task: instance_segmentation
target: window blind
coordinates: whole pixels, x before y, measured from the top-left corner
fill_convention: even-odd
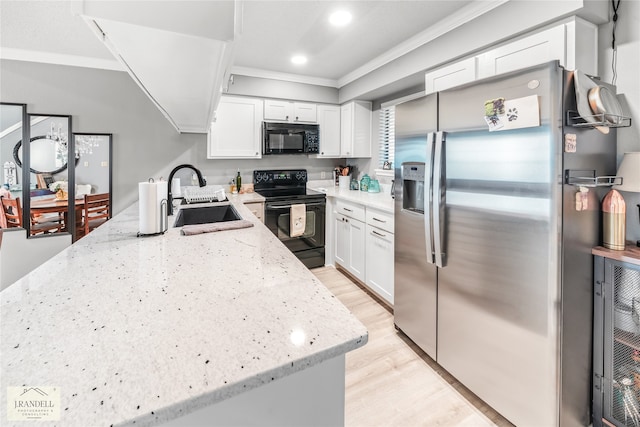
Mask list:
[[[395,145],[395,106],[381,107],[379,119],[379,154],[378,167],[382,168],[385,161],[388,161],[393,168]]]

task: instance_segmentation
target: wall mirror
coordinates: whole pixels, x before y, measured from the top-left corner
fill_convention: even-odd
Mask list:
[[[77,226],[74,235],[74,241],[82,237],[111,217],[112,207],[112,169],[111,165],[112,157],[112,134],[92,133],[73,133],[76,160],[74,169],[76,196],[74,202],[76,212]]]
[[[0,102],[0,166],[2,166],[2,180],[0,183],[0,195],[4,197],[23,200],[22,185],[28,177],[23,172],[21,167],[17,165],[13,156],[13,150],[16,144],[20,141],[29,139],[29,126],[23,126],[27,119],[26,104],[8,103]],[[4,208],[0,208],[0,227],[8,231],[17,230],[21,230],[25,227],[20,228],[13,222],[9,225],[4,215]],[[19,225],[22,225],[26,219],[26,215],[24,211]]]
[[[36,174],[57,174],[62,172],[68,167],[67,162],[67,147],[60,142],[45,135],[41,135],[30,138],[30,172]],[[22,151],[23,143],[20,141],[14,146],[13,153],[14,160],[17,166],[22,167]]]
[[[28,114],[30,128],[29,149],[27,150],[24,141],[14,147],[14,161],[28,171],[28,197],[24,199],[23,207],[29,219],[28,229],[30,237],[40,237],[63,233],[73,233],[76,219],[72,203],[68,204],[69,196],[73,201],[74,193],[74,174],[69,172],[68,159],[73,159],[72,153],[74,149],[71,134],[71,116],[65,115],[35,114]]]

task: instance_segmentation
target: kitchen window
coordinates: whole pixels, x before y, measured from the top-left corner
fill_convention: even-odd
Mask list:
[[[389,162],[393,166],[395,146],[395,105],[386,107],[382,107],[380,111],[379,122],[379,147],[378,166],[381,170],[385,162]]]
[[[379,118],[379,133],[378,162],[378,168],[382,169],[386,160],[390,163],[392,169],[394,168],[395,140],[395,105],[424,96],[424,92],[418,92],[386,102],[381,103]]]

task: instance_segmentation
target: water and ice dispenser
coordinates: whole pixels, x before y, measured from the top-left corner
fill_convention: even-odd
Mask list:
[[[425,164],[421,162],[407,162],[402,163],[403,197],[402,196],[403,209],[420,213],[424,213],[425,205],[424,195],[425,175]]]

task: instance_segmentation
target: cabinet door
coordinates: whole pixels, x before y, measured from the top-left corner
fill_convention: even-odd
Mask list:
[[[425,90],[426,94],[437,92],[466,83],[476,80],[476,58],[474,57],[451,64],[425,74]]]
[[[317,105],[317,114],[320,136],[320,152],[317,157],[340,157],[341,134],[340,123],[340,107],[332,105]]]
[[[366,262],[366,285],[378,295],[391,304],[393,304],[394,288],[394,234],[367,224],[366,245],[366,257],[370,262]]]
[[[362,158],[370,158],[372,151],[371,143],[372,111],[372,102],[354,101],[353,138],[353,157]]]
[[[357,278],[363,282],[365,281],[366,253],[365,254],[366,234],[366,230],[365,223],[351,218],[347,218],[349,226],[349,261],[348,270]]]
[[[293,102],[293,114],[292,121],[297,122],[302,122],[317,123],[317,105],[312,103],[305,103]]]
[[[264,223],[264,203],[260,202],[254,202],[252,203],[245,203],[245,205],[251,212],[253,214],[262,222]]]
[[[340,114],[341,137],[340,142],[341,146],[340,151],[341,157],[351,157],[353,154],[353,114],[354,106],[352,102],[341,106]]]
[[[565,47],[565,28],[563,24],[549,29],[502,46],[491,50],[478,56],[478,78],[482,78],[532,66],[544,63],[553,60],[559,60],[562,66],[566,66]]]
[[[264,120],[272,120],[286,122],[291,120],[292,114],[292,104],[287,101],[273,100],[266,99],[264,102]]]
[[[261,125],[263,114],[263,104],[261,100],[249,98],[223,96],[216,112],[216,121],[212,123],[211,129],[208,136],[208,158],[222,158],[226,159],[237,158],[261,158]]]
[[[353,158],[371,158],[371,103],[363,101],[353,101],[341,106],[341,156]]]
[[[349,258],[349,227],[348,218],[340,214],[335,214],[335,236],[334,240],[335,244],[334,256],[336,262],[340,263],[343,267],[348,268],[349,264],[348,262]]]

